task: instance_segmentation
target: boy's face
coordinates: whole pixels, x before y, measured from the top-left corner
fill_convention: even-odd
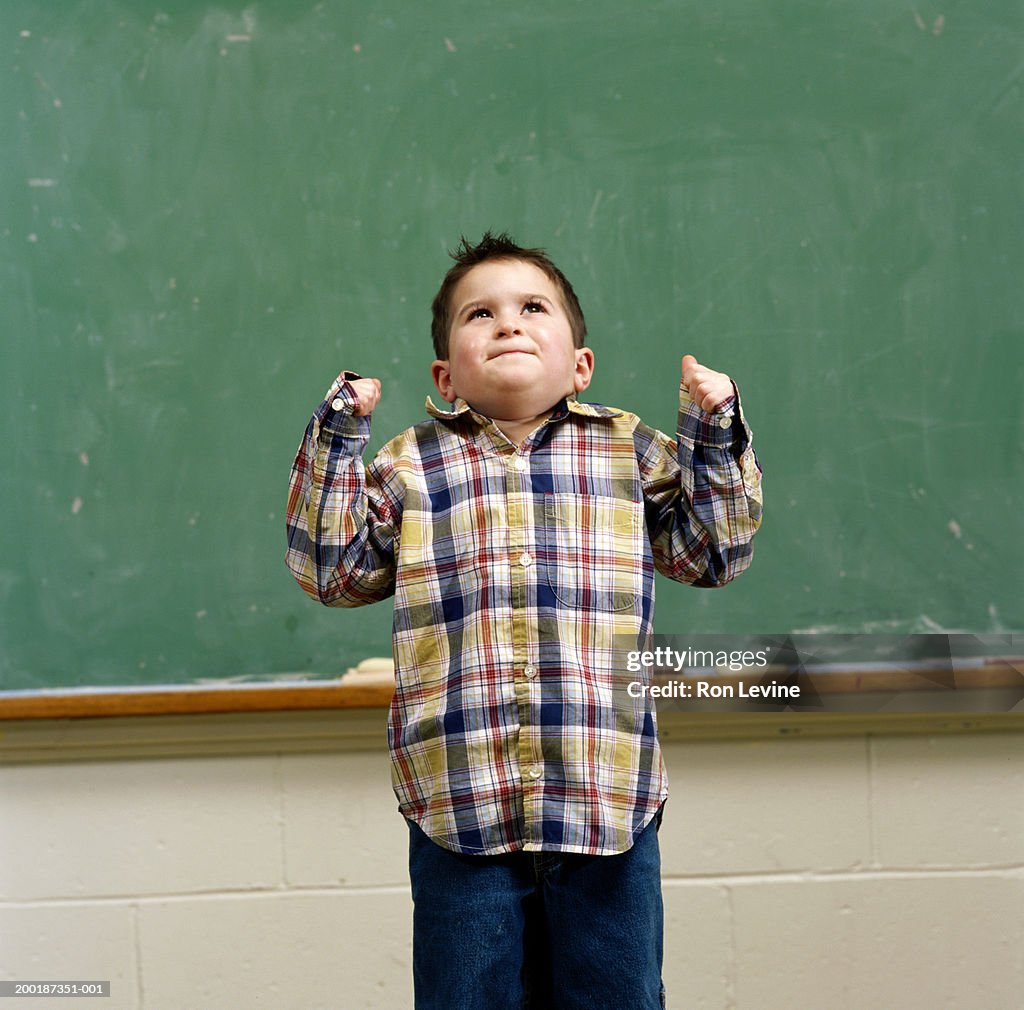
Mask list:
[[[583,391],[590,384],[594,356],[589,348],[576,349],[558,288],[541,269],[528,262],[516,260],[490,260],[473,267],[458,283],[451,294],[452,321],[447,360],[432,363],[432,376],[440,394],[449,403],[461,396],[476,410],[497,420],[536,417],[551,409],[566,393]]]

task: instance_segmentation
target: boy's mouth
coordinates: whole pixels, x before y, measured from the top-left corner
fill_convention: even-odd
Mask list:
[[[513,348],[511,349],[503,350],[491,356],[492,359],[504,356],[516,354],[531,354],[532,352],[522,349],[517,349]]]

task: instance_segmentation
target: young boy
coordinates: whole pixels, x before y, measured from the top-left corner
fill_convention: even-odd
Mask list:
[[[643,649],[653,626],[654,568],[675,580],[709,588],[727,583],[749,565],[761,511],[760,472],[730,377],[683,356],[677,443],[624,411],[576,400],[590,383],[594,363],[579,302],[569,282],[544,252],[489,233],[474,247],[464,239],[433,303],[434,383],[450,410],[426,403],[430,418],[397,436],[364,468],[362,457],[381,383],[343,371],[313,415],[291,471],[287,563],[306,593],[328,606],[357,606],[395,595],[393,638],[396,684],[387,726],[394,788],[410,831],[410,871],[414,904],[414,974],[417,1010],[509,1010],[522,1008],[649,1010],[663,1006],[660,860],[656,832],[667,791],[652,702],[629,697],[615,659],[624,647]]]

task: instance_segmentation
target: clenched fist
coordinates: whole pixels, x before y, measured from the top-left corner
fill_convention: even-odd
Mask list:
[[[682,384],[687,390],[691,399],[707,413],[712,413],[727,399],[735,393],[729,375],[709,369],[702,365],[690,354],[682,357]]]
[[[357,404],[354,410],[354,416],[365,416],[372,413],[380,399],[381,393],[381,384],[379,380],[374,378],[351,379],[349,381],[357,397]]]

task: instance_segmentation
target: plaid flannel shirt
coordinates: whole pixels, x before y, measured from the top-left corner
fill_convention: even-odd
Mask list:
[[[466,854],[494,854],[520,850],[614,854],[628,849],[668,795],[652,700],[629,697],[622,665],[622,646],[643,649],[653,628],[655,568],[672,579],[704,587],[723,586],[749,565],[761,511],[760,470],[736,394],[712,415],[695,406],[681,386],[677,442],[623,411],[566,398],[520,448],[461,399],[450,412],[425,404],[432,418],[401,433],[363,467],[371,420],[354,415],[353,372],[339,375],[307,427],[292,468],[287,513],[287,564],[306,593],[327,606],[354,607],[394,595],[393,648],[396,684],[387,722],[393,781],[400,809],[441,846]]]

